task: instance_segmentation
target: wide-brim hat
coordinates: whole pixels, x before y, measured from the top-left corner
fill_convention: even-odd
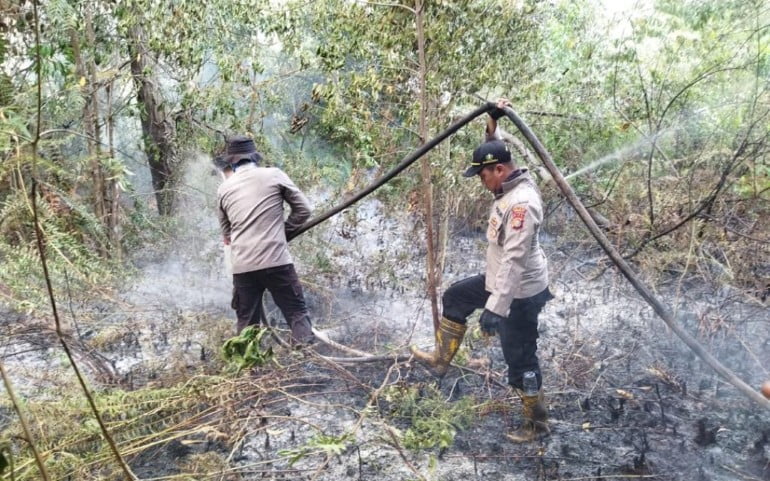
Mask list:
[[[223,162],[229,165],[233,165],[243,160],[249,160],[254,162],[258,162],[262,159],[261,155],[257,152],[253,139],[241,135],[232,137],[227,140],[227,149],[225,154],[222,158]]]
[[[485,167],[489,165],[493,165],[499,163],[506,163],[512,161],[511,153],[507,144],[499,139],[485,142],[474,150],[470,166],[463,174],[464,177],[472,177],[476,175]]]

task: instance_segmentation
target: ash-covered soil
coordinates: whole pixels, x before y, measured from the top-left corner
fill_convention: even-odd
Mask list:
[[[547,244],[555,298],[542,313],[539,348],[551,418],[551,435],[528,445],[514,445],[503,436],[519,423],[519,401],[505,388],[505,365],[497,341],[481,339],[474,318],[455,367],[439,382],[420,366],[410,362],[330,363],[311,353],[300,354],[277,350],[283,368],[262,368],[251,373],[255,383],[286,375],[286,385],[251,407],[262,416],[242,416],[236,421],[246,433],[228,454],[228,470],[223,479],[332,479],[389,480],[424,479],[578,480],[637,479],[725,481],[770,479],[770,413],[762,410],[721,379],[676,338],[619,274],[583,259],[601,259],[600,253],[584,248],[557,247],[554,242]],[[305,276],[312,278],[308,290],[318,326],[340,343],[375,354],[405,354],[408,343],[432,346],[428,301],[415,293],[421,277],[420,251],[407,256],[388,255],[393,231],[372,207],[355,217],[355,229],[342,217],[325,231],[329,260],[337,269],[320,273],[305,265]],[[671,283],[658,286],[657,292],[676,311],[679,321],[724,363],[754,387],[768,377],[770,329],[767,304],[728,287],[694,286],[673,277]],[[483,270],[483,240],[472,234],[454,239],[445,284]],[[316,352],[340,358],[351,355],[321,345]],[[365,261],[379,255],[380,270]],[[148,476],[158,464],[149,463]]]
[[[770,480],[770,415],[741,395],[688,350],[618,274],[585,259],[600,259],[602,254],[584,246],[563,246],[553,239],[546,244],[555,298],[541,314],[539,349],[550,416],[551,435],[526,445],[512,444],[503,435],[519,423],[519,402],[504,385],[506,368],[497,341],[480,338],[475,317],[455,364],[440,383],[420,366],[408,361],[346,362],[339,359],[353,355],[321,344],[312,351],[292,352],[274,343],[275,361],[235,377],[205,381],[200,400],[178,419],[188,430],[126,455],[136,474],[143,479],[468,480],[562,480],[647,479],[691,481]],[[193,376],[218,375],[217,348],[235,323],[229,307],[230,281],[224,270],[215,224],[203,227],[174,254],[148,258],[143,273],[115,304],[100,304],[72,335],[82,347],[82,359],[94,385],[127,389],[192,382]],[[386,219],[377,201],[370,201],[357,211],[335,218],[292,247],[317,327],[339,343],[377,355],[407,354],[407,345],[433,346],[429,303],[421,293],[422,251],[412,247],[416,234],[409,222]],[[684,326],[724,363],[753,387],[770,378],[770,318],[767,304],[728,286],[702,286],[673,277],[656,288]],[[21,392],[30,397],[47,396],[72,380],[50,334],[37,330],[34,337],[16,338],[14,355],[7,359]],[[444,284],[483,271],[483,240],[474,232],[452,237]],[[268,314],[281,327],[280,316],[273,307]]]
[[[519,404],[504,385],[505,366],[496,340],[484,341],[471,329],[457,365],[439,383],[417,364],[386,362],[352,364],[326,362],[313,353],[293,353],[278,349],[280,367],[257,368],[247,376],[257,385],[279,381],[280,387],[255,397],[231,422],[245,433],[234,446],[206,444],[229,457],[228,470],[222,479],[501,480],[601,480],[601,479],[711,480],[770,480],[770,416],[725,384],[684,347],[625,285],[610,271],[593,283],[567,271],[553,283],[557,299],[548,305],[542,316],[540,349],[551,416],[551,435],[525,446],[506,441],[504,434],[519,423]],[[711,348],[711,352],[755,386],[768,363],[766,308],[703,295],[678,317]],[[331,329],[337,340],[368,352],[386,353],[401,345],[412,328],[413,319],[403,319],[403,294],[374,292],[355,295],[355,300],[341,300],[331,311],[351,316]],[[201,453],[190,449],[181,453],[161,450],[149,461],[145,457],[135,459],[136,472],[148,477],[159,470],[157,455],[159,452],[169,474],[178,471],[174,464]],[[713,311],[740,321],[730,327],[707,324]],[[423,318],[415,330],[417,344],[431,345]],[[428,448],[415,448],[414,432],[427,436]],[[469,420],[455,413],[447,419],[441,410],[465,409]],[[316,350],[332,356],[348,355],[322,346]],[[420,423],[434,423],[435,431],[420,431]],[[402,306],[390,317],[384,308],[397,304]],[[418,313],[423,308],[417,299],[410,300]],[[451,432],[447,446],[442,447],[441,437]]]
[[[311,358],[297,367],[307,385],[301,398],[290,398],[275,412],[302,420],[284,424],[282,419],[273,433],[259,433],[244,439],[237,462],[244,466],[269,459],[273,477],[297,479],[460,479],[553,480],[586,479],[737,480],[770,479],[770,417],[718,378],[677,341],[624,284],[610,274],[595,282],[562,278],[555,282],[557,298],[543,313],[540,348],[551,419],[551,435],[527,446],[509,443],[503,436],[519,422],[519,404],[504,386],[505,366],[496,342],[486,343],[470,334],[460,365],[473,366],[473,372],[455,368],[438,384],[419,365],[387,362],[346,366],[345,373]],[[689,312],[680,316],[711,348],[714,354],[756,386],[768,359],[761,349],[767,341],[767,309],[761,306],[739,306],[745,328],[737,325],[726,332],[706,332],[705,315]],[[436,389],[448,408],[470,398],[470,425],[449,427],[456,435],[447,448],[406,449],[407,432],[425,417],[423,412],[403,417],[403,400],[392,394],[413,390],[418,398],[436,399]],[[399,344],[406,332],[395,319],[384,318],[369,324],[348,324],[349,336],[338,339],[368,350]],[[317,447],[320,433],[326,436],[347,436],[338,453]],[[418,328],[417,340],[429,346],[426,329]],[[701,303],[690,308],[712,310],[717,304]],[[305,453],[292,464],[298,449]]]

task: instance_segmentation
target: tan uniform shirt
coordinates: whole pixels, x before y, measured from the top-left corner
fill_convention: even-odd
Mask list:
[[[507,316],[512,300],[527,298],[539,293],[548,286],[547,260],[538,240],[538,234],[543,218],[542,201],[537,187],[529,173],[525,171],[517,177],[503,184],[503,195],[494,201],[488,221],[487,239],[489,243],[487,253],[486,290],[491,293],[484,308],[502,316]]]
[[[241,167],[220,185],[217,192],[219,221],[225,238],[230,239],[232,272],[236,274],[293,263],[288,248],[287,235],[302,225],[310,216],[310,206],[306,197],[295,185],[284,172],[277,168],[264,168],[249,164]],[[291,213],[285,221],[283,206],[285,200],[291,208]]]

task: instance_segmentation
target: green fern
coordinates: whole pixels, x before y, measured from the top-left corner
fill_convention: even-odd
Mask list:
[[[267,329],[250,326],[244,329],[238,336],[233,337],[225,342],[222,349],[222,356],[237,372],[256,366],[261,366],[268,362],[273,356],[272,347],[263,350],[261,346],[261,340],[268,333]]]

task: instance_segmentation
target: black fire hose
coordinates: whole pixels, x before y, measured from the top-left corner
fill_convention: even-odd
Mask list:
[[[423,145],[411,154],[403,159],[398,165],[347,201],[333,208],[310,220],[298,228],[298,229],[286,237],[291,240],[354,204],[370,194],[388,182],[402,171],[435,147],[448,137],[477,117],[496,107],[490,103],[481,106],[463,117],[431,140]]]
[[[350,199],[312,219],[287,236],[288,241],[293,239],[349,207],[381,187],[444,140],[477,117],[495,108],[495,104],[487,103],[477,108],[460,119],[405,158],[396,166]],[[262,301],[260,309],[261,324],[268,327],[266,312]]]

